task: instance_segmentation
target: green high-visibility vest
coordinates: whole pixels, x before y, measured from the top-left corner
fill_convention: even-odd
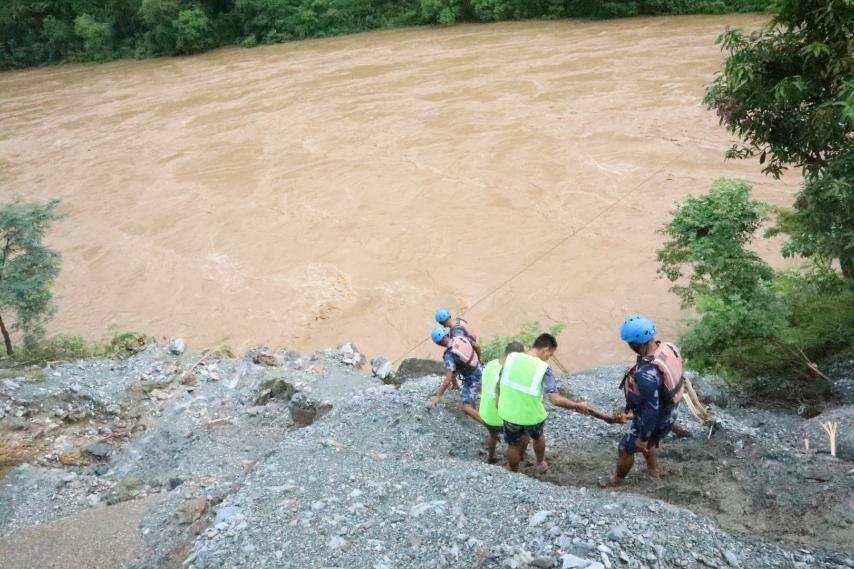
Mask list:
[[[482,376],[481,393],[479,407],[479,413],[481,418],[486,425],[499,427],[502,426],[503,422],[498,413],[498,409],[496,400],[497,386],[500,378],[501,366],[500,361],[496,359],[486,363]]]
[[[547,413],[543,403],[543,379],[548,368],[547,363],[535,357],[522,353],[512,353],[507,356],[500,377],[500,389],[498,411],[500,418],[511,423],[528,426],[542,423],[547,417]]]

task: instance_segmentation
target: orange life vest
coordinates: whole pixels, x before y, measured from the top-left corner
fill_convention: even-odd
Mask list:
[[[676,404],[683,399],[684,391],[684,368],[682,356],[677,346],[668,342],[657,342],[657,346],[653,353],[639,359],[638,363],[627,371],[620,386],[624,391],[628,403],[630,394],[640,396],[640,390],[635,380],[634,375],[639,363],[643,362],[653,364],[660,372],[662,379],[661,394],[664,405]]]
[[[470,340],[468,338],[461,336],[456,336],[451,339],[449,348],[454,355],[466,366],[470,368],[476,368],[480,363],[479,359]]]

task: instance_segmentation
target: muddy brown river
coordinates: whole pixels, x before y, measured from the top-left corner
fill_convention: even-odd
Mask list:
[[[658,231],[679,199],[705,191],[719,176],[739,177],[755,184],[757,198],[790,204],[798,177],[776,181],[762,175],[756,162],[726,162],[722,154],[732,139],[701,104],[702,93],[723,59],[713,40],[727,24],[751,28],[763,23],[760,16],[633,18],[606,22],[526,22],[385,31],[250,49],[229,48],[193,57],[52,68],[0,74],[0,198],[61,199],[66,217],[49,238],[65,258],[57,288],[58,312],[49,331],[100,337],[124,328],[184,338],[197,347],[226,343],[236,349],[259,343],[305,350],[352,340],[365,352],[396,358],[428,336],[436,307],[468,308],[475,329],[485,336],[514,332],[524,321],[565,322],[559,357],[571,369],[613,362],[628,357],[617,338],[617,326],[629,311],[651,314],[667,336],[677,333],[684,317],[666,282],[656,278]],[[439,350],[426,341],[408,355],[438,357]],[[489,292],[528,265],[528,269],[481,302]],[[763,253],[773,258],[774,245],[765,245]]]

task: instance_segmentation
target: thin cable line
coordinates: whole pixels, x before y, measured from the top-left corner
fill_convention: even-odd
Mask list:
[[[609,210],[626,199],[646,183],[663,171],[671,164],[687,153],[687,149],[678,154],[627,191],[620,195],[581,225],[577,227],[542,253],[529,262],[478,299],[466,309],[460,312],[461,317],[470,311],[523,274],[544,258],[553,252],[605,214]],[[398,362],[426,343],[426,337],[410,348],[392,362],[393,365]]]

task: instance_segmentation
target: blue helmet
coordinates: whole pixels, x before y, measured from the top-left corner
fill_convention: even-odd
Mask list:
[[[622,324],[620,330],[621,339],[626,342],[634,344],[644,344],[655,338],[656,334],[656,329],[652,320],[645,316],[639,315],[631,315]]]
[[[432,330],[431,336],[434,343],[440,343],[443,339],[449,335],[449,332],[443,327],[437,327]]]
[[[441,324],[445,322],[451,318],[451,311],[447,309],[438,309],[435,314],[435,319],[437,323]]]

